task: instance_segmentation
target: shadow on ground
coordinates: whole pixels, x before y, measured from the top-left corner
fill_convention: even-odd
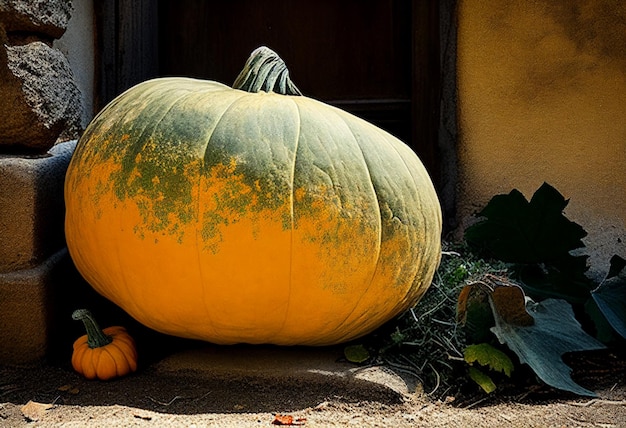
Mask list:
[[[290,412],[306,408],[312,408],[328,401],[363,402],[377,402],[388,405],[399,404],[405,400],[410,386],[395,373],[380,367],[359,368],[341,360],[341,348],[294,348],[239,346],[234,347],[196,346],[181,348],[143,367],[135,374],[111,381],[89,381],[74,373],[70,366],[43,364],[30,367],[0,367],[0,402],[22,405],[29,401],[80,406],[107,406],[118,405],[172,414]]]

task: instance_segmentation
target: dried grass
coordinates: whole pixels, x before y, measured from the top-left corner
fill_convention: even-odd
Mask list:
[[[463,359],[463,351],[466,346],[464,329],[456,322],[457,301],[459,294],[463,287],[487,274],[506,275],[506,266],[502,263],[484,260],[474,255],[464,246],[445,244],[441,263],[430,288],[419,303],[400,317],[391,325],[387,327],[388,334],[378,349],[379,360],[394,369],[414,376],[423,387],[425,392],[435,399],[456,396],[468,381],[465,371],[467,367]]]

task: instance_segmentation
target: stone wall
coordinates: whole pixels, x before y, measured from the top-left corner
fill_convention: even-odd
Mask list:
[[[76,142],[57,142],[77,137],[81,126],[81,109],[80,94],[73,80],[72,72],[64,55],[52,46],[52,41],[63,34],[70,17],[72,6],[70,0],[37,1],[27,0],[0,0],[0,130],[0,363],[23,364],[43,358],[49,348],[59,314],[55,313],[55,303],[67,289],[66,274],[72,267],[65,245],[63,187],[65,173]]]

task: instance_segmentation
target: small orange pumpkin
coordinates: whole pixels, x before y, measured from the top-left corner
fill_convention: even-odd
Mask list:
[[[127,332],[125,328],[120,326],[112,326],[101,330],[90,312],[85,309],[78,309],[72,314],[72,318],[83,322],[87,333],[76,340],[73,345],[72,364],[73,368],[87,379],[94,379],[107,380],[123,376],[136,371],[137,367],[137,353],[134,340]]]

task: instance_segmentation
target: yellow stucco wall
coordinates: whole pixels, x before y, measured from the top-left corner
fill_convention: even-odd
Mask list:
[[[626,258],[626,2],[618,0],[458,0],[458,49],[457,66],[459,138],[459,182],[457,211],[461,225],[471,223],[471,215],[484,206],[493,195],[517,188],[528,197],[546,180],[571,201],[565,215],[585,227],[589,234],[585,241],[593,271],[598,275],[607,269],[609,256],[616,253]]]

